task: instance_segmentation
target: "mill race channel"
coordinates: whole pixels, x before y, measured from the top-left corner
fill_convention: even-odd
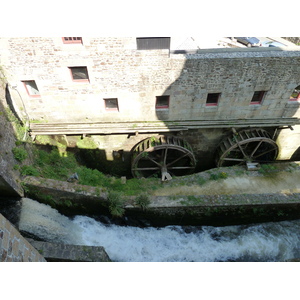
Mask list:
[[[142,228],[130,226],[121,226],[108,222],[104,223],[90,217],[78,215],[71,218],[63,215],[49,206],[28,198],[21,198],[22,208],[19,223],[19,230],[30,234],[45,241],[79,245],[103,246],[112,261],[119,262],[229,262],[233,261],[242,262],[279,262],[297,260],[300,256],[300,220],[285,221],[256,224],[219,227],[207,226],[169,226],[160,228],[148,227]]]

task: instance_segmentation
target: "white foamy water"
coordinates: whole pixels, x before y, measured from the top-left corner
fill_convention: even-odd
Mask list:
[[[284,261],[300,257],[300,220],[252,225],[244,225],[220,227],[204,226],[198,228],[194,227],[188,227],[188,232],[179,226],[170,226],[162,228],[140,228],[128,226],[107,225],[85,216],[77,216],[72,220],[60,214],[49,206],[37,202],[30,199],[23,199],[25,209],[20,224],[21,229],[51,241],[94,246],[103,246],[109,256],[113,261],[126,262],[189,262],[240,261]]]

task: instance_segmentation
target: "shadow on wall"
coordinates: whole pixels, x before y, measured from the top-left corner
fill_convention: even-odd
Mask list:
[[[253,87],[253,93],[258,89],[263,90],[265,85],[275,87],[276,80],[283,86],[280,78],[286,78],[286,70],[281,70],[278,64],[276,74],[272,73],[268,77],[268,60],[256,58],[258,69],[248,68],[249,60],[243,60],[238,58],[222,60],[222,66],[219,58],[191,59],[190,54],[185,52],[184,56],[186,60],[179,76],[156,100],[156,117],[168,126],[168,121],[202,120],[211,121],[222,119],[230,121],[238,119],[233,117],[231,113],[239,104],[248,100],[242,99],[240,94],[245,85]],[[187,131],[180,131],[166,132],[165,134],[181,138],[189,143],[193,149],[192,153],[197,161],[194,171],[200,171],[215,167],[215,149],[224,137],[232,133],[230,128],[210,128],[206,129],[191,129]],[[131,176],[131,147],[126,147],[121,151],[113,151],[111,159],[107,159],[107,153],[105,149],[80,148],[66,144],[67,150],[75,153],[77,160],[88,167],[106,173],[118,176]],[[174,164],[179,169],[188,170],[192,161],[189,150],[176,153],[176,146],[170,157],[166,156],[168,150],[161,149],[153,155],[160,156],[160,162],[156,157],[156,167],[158,161],[161,169],[165,166],[164,159],[169,159],[168,164]],[[263,105],[251,108],[251,113],[247,114],[243,109],[241,118],[248,119],[255,118],[255,112],[259,112]],[[293,117],[299,106],[297,101],[286,110],[284,118]],[[295,86],[299,85],[296,67],[292,66],[294,72],[290,72],[290,82],[286,85],[296,82]],[[6,86],[6,101],[18,118],[8,88]],[[180,156],[183,158],[184,164],[178,164]],[[61,137],[52,137],[55,143]],[[286,92],[282,91],[282,100]],[[249,103],[251,97],[248,89]],[[206,53],[201,49],[198,53]],[[145,168],[153,168],[150,164]],[[264,83],[260,78],[266,78]],[[259,87],[257,82],[260,77]],[[285,108],[279,103],[280,108]],[[190,150],[188,146],[183,148]],[[155,88],[154,84],[151,89]]]
[[[290,159],[292,161],[300,161],[300,145],[295,152],[293,154]]]
[[[299,103],[295,101],[288,101],[293,92],[289,87],[294,83],[295,89],[299,84],[299,70],[297,65],[291,65],[292,72],[287,76],[286,69],[280,65],[280,60],[274,62],[271,58],[258,58],[254,57],[253,61],[237,58],[229,59],[209,58],[209,54],[206,59],[192,59],[192,54],[179,51],[186,60],[180,75],[156,100],[156,115],[159,120],[168,122],[184,120],[211,121],[212,127],[217,120],[225,120],[232,124],[239,119],[249,120],[254,119],[290,118],[294,117],[299,108]],[[184,138],[192,147],[197,160],[196,171],[201,171],[216,167],[215,152],[218,145],[224,138],[233,134],[231,128],[209,128],[207,129],[191,129],[187,131],[172,132],[167,134]],[[276,121],[274,121],[274,127],[265,128],[271,136],[275,135]],[[197,49],[193,54],[204,54],[209,52]],[[278,99],[276,103],[272,102],[272,95]],[[250,125],[246,125],[237,131],[245,129]],[[259,94],[264,95],[259,100]],[[245,52],[251,51],[247,48]]]
[[[113,151],[112,156],[108,159],[106,150],[97,148],[81,148],[77,146],[76,141],[80,140],[82,136],[71,136],[66,138],[62,136],[47,136],[47,142],[43,141],[43,142],[36,141],[35,146],[38,150],[42,150],[43,152],[48,153],[48,157],[44,155],[41,159],[41,163],[44,168],[46,164],[50,164],[51,170],[54,164],[58,166],[57,173],[62,172],[65,176],[65,180],[75,172],[75,168],[79,166],[84,166],[91,169],[96,169],[105,174],[109,174],[111,176],[125,176],[130,179],[131,175],[131,167],[130,169],[131,153],[128,151]],[[77,162],[76,166],[68,160],[68,154],[74,155]],[[70,169],[70,173],[65,174],[66,169]],[[90,141],[91,137],[86,137],[86,141]],[[55,160],[55,155],[57,158],[57,163]],[[54,149],[54,153],[51,153]]]

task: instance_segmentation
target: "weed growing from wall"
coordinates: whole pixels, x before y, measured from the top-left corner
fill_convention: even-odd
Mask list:
[[[124,206],[124,202],[121,197],[121,194],[117,192],[111,191],[108,194],[109,206],[109,210],[112,215],[113,216],[118,217],[122,217],[125,211]]]
[[[16,147],[12,149],[13,154],[15,159],[19,161],[19,162],[23,162],[28,156],[28,155],[27,151],[23,148],[19,147]]]
[[[140,194],[142,195],[137,196],[135,200],[135,204],[139,206],[144,210],[145,209],[149,206],[150,202],[149,196],[145,194]]]

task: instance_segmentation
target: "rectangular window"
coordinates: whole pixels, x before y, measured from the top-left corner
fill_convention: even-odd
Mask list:
[[[27,81],[23,81],[23,83],[29,96],[34,97],[40,97],[40,93],[37,86],[35,81],[34,80],[31,80]]]
[[[82,44],[82,37],[63,37],[62,40],[63,38],[63,43],[66,44]]]
[[[217,106],[218,104],[218,103],[221,93],[210,93],[207,95],[206,106]]]
[[[157,96],[156,99],[156,103],[155,108],[158,109],[167,109],[169,108],[169,104],[170,96]]]
[[[165,49],[170,49],[170,37],[138,37],[140,38],[136,38],[137,46],[137,50],[146,50]]]
[[[118,99],[116,98],[106,98],[105,100],[104,98],[105,108],[107,110],[112,111],[116,111],[120,110],[118,108]]]
[[[266,93],[266,91],[255,91],[251,100],[251,103],[249,104],[261,104],[264,97]]]
[[[87,67],[69,67],[69,69],[70,69],[73,81],[83,81],[81,82],[89,81],[88,70],[87,72]]]

